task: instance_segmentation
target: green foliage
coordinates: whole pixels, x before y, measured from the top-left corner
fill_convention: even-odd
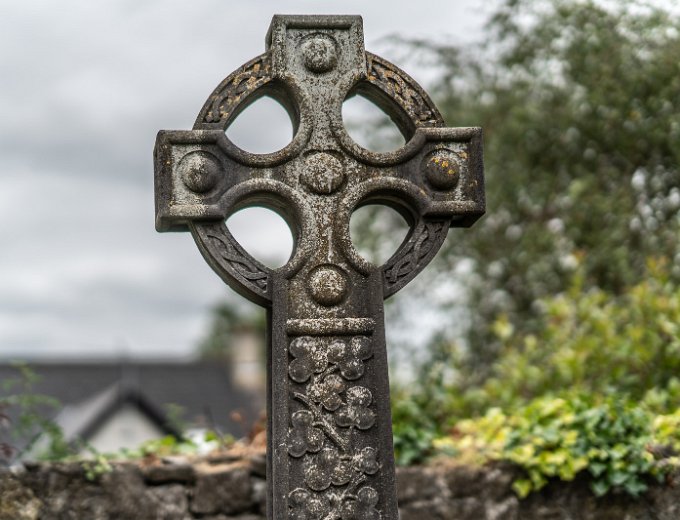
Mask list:
[[[471,385],[483,380],[499,346],[489,330],[501,312],[518,332],[531,332],[536,323],[536,301],[546,296],[566,291],[577,258],[583,258],[583,284],[615,295],[638,283],[645,275],[645,259],[653,254],[675,259],[680,251],[680,146],[680,59],[680,23],[675,15],[634,0],[603,2],[588,0],[508,0],[500,6],[491,22],[486,47],[477,52],[430,42],[414,42],[415,47],[430,57],[443,73],[433,93],[449,124],[484,127],[488,215],[471,229],[454,233],[439,258],[438,268],[449,270],[462,259],[472,260],[464,304],[474,310],[464,344],[470,348],[469,367],[478,376]],[[676,282],[680,277],[680,261],[670,271]],[[450,304],[460,306],[460,294]]]
[[[616,393],[626,398],[645,403],[649,408],[663,412],[680,407],[680,288],[671,281],[667,262],[650,261],[646,279],[615,297],[600,289],[584,287],[582,268],[577,270],[566,293],[541,300],[542,318],[530,334],[513,333],[513,329],[506,317],[501,317],[493,326],[502,347],[496,361],[490,365],[490,377],[479,387],[451,389],[460,397],[450,402],[451,411],[468,416],[477,415],[492,406],[510,408],[536,397],[573,390],[593,395]]]
[[[104,475],[113,471],[113,467],[111,464],[111,457],[101,453],[93,449],[89,449],[93,458],[82,461],[82,466],[85,471],[85,476],[86,480],[93,482],[98,480]]]
[[[438,427],[434,420],[412,396],[403,393],[392,396],[393,439],[394,443],[395,460],[398,465],[406,466],[423,462],[434,454],[434,444],[438,431]]]
[[[229,349],[234,342],[237,335],[242,334],[254,333],[260,335],[264,342],[265,314],[263,309],[248,304],[238,305],[225,301],[216,305],[212,310],[211,325],[198,347],[201,356],[205,358],[229,358]]]
[[[668,416],[660,416],[653,420],[653,414],[616,397],[597,399],[573,394],[563,398],[540,397],[511,413],[505,413],[497,408],[490,409],[483,417],[459,421],[452,436],[440,440],[435,444],[457,450],[461,459],[472,458],[479,462],[502,460],[512,462],[524,470],[524,475],[514,482],[513,487],[521,498],[545,486],[551,478],[570,481],[583,472],[587,472],[591,489],[599,497],[616,488],[635,497],[646,490],[650,479],[660,480],[677,463],[677,459],[656,461],[650,448],[662,445],[676,445],[680,439],[680,433],[672,428],[679,423],[680,411]]]
[[[9,394],[0,400],[0,407],[9,433],[6,440],[1,443],[5,447],[3,454],[6,462],[10,464],[17,456],[32,451],[39,441],[43,443],[37,457],[44,460],[59,460],[72,454],[72,449],[65,440],[61,428],[53,421],[45,416],[45,410],[56,409],[60,406],[59,401],[49,396],[35,393],[33,387],[40,377],[25,364],[18,362],[15,366],[18,376],[9,378],[2,382],[2,391]],[[32,439],[26,446],[22,447],[22,453],[12,447],[18,438],[28,438]],[[14,422],[10,420],[9,410],[14,410]]]
[[[444,350],[451,352],[447,365],[454,377],[436,380],[437,389],[427,388],[417,375],[406,399],[415,404],[437,395],[437,405],[395,419],[411,417],[429,431],[408,432],[411,438],[424,439],[435,433],[434,448],[465,459],[510,461],[524,468],[527,476],[514,484],[522,497],[554,478],[569,480],[587,474],[594,492],[600,496],[615,488],[636,496],[645,489],[649,479],[660,478],[676,458],[655,461],[653,453],[677,454],[680,417],[680,199],[680,87],[680,21],[677,16],[641,1],[599,2],[591,0],[507,0],[498,8],[489,26],[492,36],[483,50],[473,56],[469,50],[430,42],[411,42],[443,71],[435,95],[448,123],[484,127],[488,216],[447,243],[437,266],[449,271],[463,259],[469,267],[463,299],[458,292],[449,304],[471,308],[468,332],[459,345],[439,336],[433,343],[437,357]],[[419,446],[421,456],[432,455],[433,446]],[[408,406],[396,402],[395,411]]]
[[[224,449],[236,441],[233,437],[220,435],[212,431],[206,431],[198,438],[179,438],[173,435],[168,435],[164,437],[147,441],[136,448],[130,449],[125,448],[113,453],[103,453],[91,446],[85,444],[84,449],[89,455],[72,454],[60,460],[80,462],[85,470],[87,479],[91,481],[97,481],[101,476],[113,471],[113,461],[149,459],[154,459],[171,456],[192,456],[204,453],[207,448],[214,449]]]
[[[155,439],[145,442],[136,449],[124,449],[117,453],[109,455],[114,458],[135,459],[139,459],[149,457],[161,457],[175,455],[187,455],[196,454],[198,447],[196,443],[187,439],[180,439],[172,435],[168,435],[159,439]]]
[[[85,478],[90,481],[96,481],[104,475],[113,471],[113,462],[123,460],[135,460],[176,455],[191,455],[197,453],[197,446],[194,442],[169,435],[162,438],[147,441],[135,449],[124,449],[114,453],[104,453],[89,445],[85,445],[84,449],[89,455],[72,454],[62,459],[68,461],[79,461],[85,471]]]
[[[405,383],[393,383],[391,391],[393,434],[396,463],[404,466],[423,462],[430,458],[435,452],[433,441],[443,434],[451,418],[452,388],[449,378],[451,374],[450,360],[455,354],[451,345],[443,341],[435,343],[425,363],[416,367],[417,371],[413,376],[413,382]]]
[[[407,432],[422,460],[442,450],[463,461],[481,463],[501,460],[511,462],[524,469],[526,475],[515,482],[514,488],[521,497],[541,488],[551,479],[572,480],[578,475],[587,475],[593,492],[599,496],[616,489],[635,496],[646,490],[649,479],[660,479],[672,467],[677,466],[677,458],[668,456],[680,453],[680,290],[672,281],[668,262],[650,259],[645,279],[616,296],[599,289],[584,287],[582,267],[577,267],[566,293],[540,300],[540,307],[544,310],[531,333],[518,333],[506,317],[496,320],[493,329],[502,347],[484,383],[471,388],[463,378],[419,377],[408,393],[399,393],[393,410],[414,409],[410,415],[395,413],[395,437]],[[445,353],[440,350],[438,366],[443,367]],[[657,462],[653,454],[665,455]]]

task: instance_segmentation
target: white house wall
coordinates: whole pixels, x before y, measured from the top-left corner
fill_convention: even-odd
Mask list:
[[[152,422],[134,406],[126,404],[107,420],[91,437],[89,444],[101,453],[110,453],[119,451],[123,448],[132,449],[139,447],[144,442],[162,437],[165,433]]]

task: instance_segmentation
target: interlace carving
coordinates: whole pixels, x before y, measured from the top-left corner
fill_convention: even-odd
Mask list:
[[[270,71],[270,63],[266,53],[245,64],[238,70],[228,77],[216,90],[212,97],[209,110],[205,113],[203,120],[207,123],[217,123],[226,120],[237,105],[252,93],[263,86],[271,80]]]
[[[367,52],[368,72],[368,81],[388,94],[392,99],[396,100],[398,105],[407,111],[414,121],[416,125],[424,127],[437,125],[441,118],[437,109],[412,79],[388,62],[373,54]]]
[[[442,234],[446,234],[448,230],[448,222],[426,222],[420,234],[414,238],[411,242],[392,263],[388,264],[383,271],[387,286],[396,284],[402,279],[407,277],[422,266],[423,261],[432,253],[434,248],[437,248],[443,239]]]
[[[219,254],[221,259],[228,265],[242,278],[257,285],[261,290],[266,291],[268,274],[260,269],[233,244],[222,236],[212,235],[208,235],[208,237]]]

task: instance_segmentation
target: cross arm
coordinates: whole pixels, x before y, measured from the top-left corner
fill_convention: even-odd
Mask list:
[[[252,154],[239,148],[229,141],[222,130],[195,129],[191,130],[163,130],[158,133],[154,151],[156,226],[157,231],[187,231],[191,222],[221,220],[240,208],[237,200],[245,189],[235,190],[231,189],[248,181],[265,181],[260,183],[266,192],[266,181],[281,179],[277,167],[295,153],[290,146],[273,154]],[[273,209],[279,210],[285,218],[289,210],[287,204],[283,203]],[[251,188],[248,192],[255,191],[255,186]],[[256,198],[250,195],[249,202]]]

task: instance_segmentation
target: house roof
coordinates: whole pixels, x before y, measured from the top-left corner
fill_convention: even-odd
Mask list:
[[[70,443],[82,439],[88,439],[122,407],[126,405],[132,405],[142,413],[163,433],[180,436],[182,432],[174,425],[166,413],[159,409],[135,388],[131,388],[119,383],[115,383],[101,392],[77,404],[66,404],[54,419],[61,427],[66,441]]]
[[[87,415],[94,417],[91,407],[100,405],[103,411],[122,397],[135,400],[135,404],[143,406],[148,413],[167,416],[169,407],[173,406],[180,411],[179,421],[189,426],[215,428],[238,437],[245,435],[263,407],[264,396],[255,395],[234,385],[227,365],[217,362],[172,363],[166,362],[49,362],[28,363],[29,368],[39,377],[30,389],[30,393],[50,396],[61,403],[62,409],[42,407],[42,414],[53,417],[68,410],[84,412],[91,410]],[[2,382],[17,378],[19,373],[16,367],[9,363],[0,363],[0,397],[16,393],[17,389],[7,390],[2,388]],[[235,419],[237,414],[244,419],[241,423]]]

